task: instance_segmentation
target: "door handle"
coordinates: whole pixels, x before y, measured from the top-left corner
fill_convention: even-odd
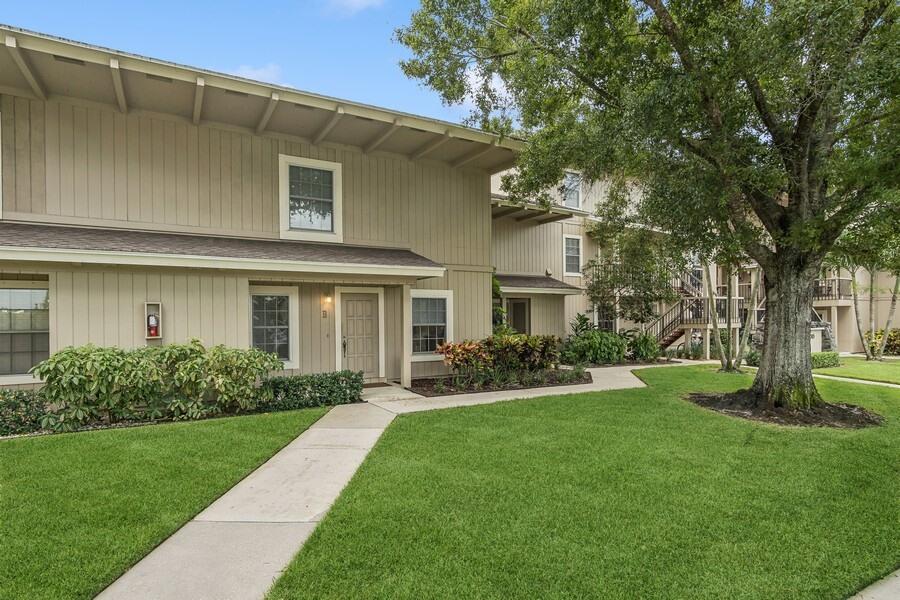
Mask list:
[[[342,336],[342,356],[346,358],[347,346],[347,340],[346,336]]]

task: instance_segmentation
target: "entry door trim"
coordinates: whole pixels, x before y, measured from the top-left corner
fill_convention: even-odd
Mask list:
[[[377,294],[378,332],[378,346],[379,350],[378,367],[378,378],[385,378],[385,332],[384,287],[343,287],[337,286],[335,290],[335,305],[334,309],[335,325],[335,346],[336,370],[342,370],[342,326],[341,322],[342,314],[342,294]]]

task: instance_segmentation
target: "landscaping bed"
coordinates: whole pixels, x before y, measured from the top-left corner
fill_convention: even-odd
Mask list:
[[[806,409],[791,409],[783,407],[770,408],[758,405],[754,395],[747,390],[731,393],[695,393],[687,396],[688,400],[698,405],[730,416],[782,425],[846,428],[860,428],[881,425],[883,417],[860,406],[841,403],[826,403],[817,407]]]
[[[582,384],[592,383],[592,378],[590,373],[581,369],[549,369],[541,371],[524,372],[516,379],[499,383],[492,381],[475,380],[453,376],[414,379],[409,389],[418,394],[428,397],[482,392],[514,390]]]

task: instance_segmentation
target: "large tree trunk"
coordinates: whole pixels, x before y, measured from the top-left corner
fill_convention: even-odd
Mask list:
[[[783,259],[765,271],[764,282],[767,298],[764,339],[760,365],[751,389],[761,403],[769,407],[809,408],[821,404],[822,400],[815,386],[812,375],[810,335],[811,331],[812,288],[817,269],[799,269],[794,261]]]
[[[884,330],[884,334],[875,354],[876,360],[882,360],[884,352],[892,327],[898,301],[898,295],[900,295],[900,274],[895,274],[895,281],[892,293],[888,315]]]

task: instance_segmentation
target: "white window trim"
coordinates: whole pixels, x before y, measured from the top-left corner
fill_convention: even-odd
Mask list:
[[[571,234],[563,234],[562,257],[563,255],[563,268],[564,276],[571,277],[582,277],[582,272],[570,272],[567,270],[566,251],[566,245],[565,241],[568,239],[575,239],[579,240],[579,265],[582,264],[584,253],[583,236]]]
[[[0,288],[33,289],[47,289],[49,293],[49,281],[21,280],[0,280]],[[42,380],[29,373],[24,374],[13,374],[0,376],[0,385],[17,385],[40,384]],[[54,327],[54,313],[52,308],[50,312],[49,334],[51,338]]]
[[[346,287],[335,287],[334,319],[335,323],[335,370],[339,371],[343,369],[342,336],[342,294],[377,294],[378,325],[379,337],[378,341],[379,353],[378,378],[385,378],[385,318],[384,287]]]
[[[565,180],[567,176],[572,175],[578,178],[579,182],[578,190],[578,201],[577,206],[571,206],[567,204],[565,192],[563,193],[562,204],[564,207],[572,209],[581,210],[583,203],[583,186],[580,172],[574,171],[564,171],[563,185],[565,189]]]
[[[412,300],[415,298],[444,298],[446,301],[446,313],[447,317],[446,330],[446,342],[454,342],[453,295],[453,290],[412,289],[410,292],[410,302],[409,311],[412,316]],[[425,362],[442,361],[444,356],[434,353],[417,353],[413,352],[411,355],[412,362]]]
[[[248,326],[249,332],[248,347],[253,348],[253,340],[252,336],[253,330],[252,316],[253,310],[252,295],[268,295],[289,296],[289,333],[290,337],[289,344],[290,359],[283,362],[283,369],[298,369],[300,356],[299,335],[299,288],[295,285],[285,285],[283,286],[250,286],[248,297]]]
[[[342,163],[279,154],[279,198],[280,220],[280,238],[287,239],[317,241],[342,242]],[[290,228],[289,193],[289,166],[296,166],[333,171],[333,232],[294,229]]]

